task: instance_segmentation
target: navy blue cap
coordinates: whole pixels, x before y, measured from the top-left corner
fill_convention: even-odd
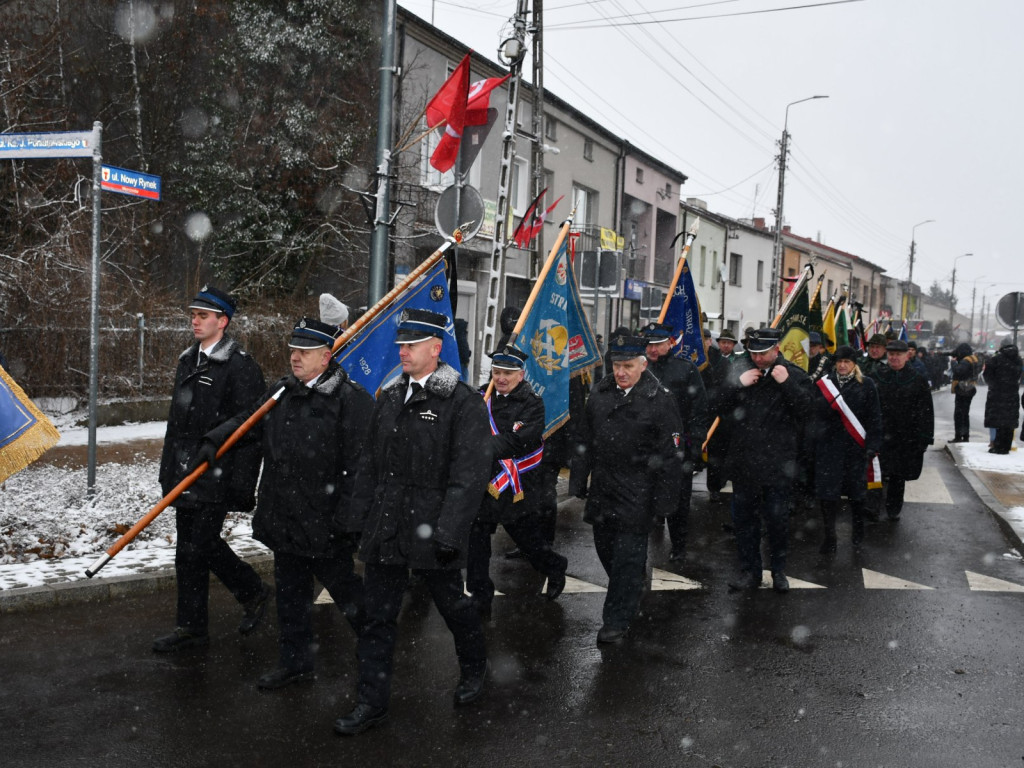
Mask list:
[[[673,328],[670,324],[652,322],[642,328],[640,332],[648,344],[655,344],[673,339]]]
[[[808,339],[810,344],[824,345],[821,333],[813,331],[809,333]]]
[[[410,308],[403,311],[400,316],[395,343],[400,344],[416,343],[433,337],[438,338],[444,338],[449,320],[446,315],[423,309]]]
[[[524,370],[529,355],[511,346],[507,346],[502,350],[494,353],[490,356],[492,360],[492,368],[503,370]]]
[[[644,356],[646,350],[647,340],[641,336],[636,336],[620,333],[613,335],[609,342],[608,349],[609,356],[612,361],[622,361]]]
[[[313,349],[323,347],[332,347],[339,330],[336,326],[330,325],[308,317],[302,317],[294,326],[288,346],[294,349]]]
[[[908,343],[897,338],[888,341],[886,345],[886,351],[906,352],[909,348]]]
[[[744,347],[748,352],[757,353],[768,352],[781,341],[782,334],[778,329],[770,328],[762,328],[749,331],[747,337],[744,342]]]
[[[231,320],[236,310],[237,304],[234,298],[227,293],[216,288],[204,285],[190,304],[188,309],[199,309],[212,311],[224,314]]]

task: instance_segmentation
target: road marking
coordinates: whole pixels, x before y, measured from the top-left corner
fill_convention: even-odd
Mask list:
[[[970,589],[974,591],[1009,592],[1024,593],[1024,586],[1011,582],[984,575],[969,571],[965,571]]]
[[[924,467],[920,477],[916,480],[906,482],[904,502],[952,505],[953,500],[944,483],[937,467]]]
[[[702,589],[703,585],[699,582],[671,572],[662,570],[654,567],[652,570],[651,591],[668,590],[689,590]]]
[[[932,590],[935,588],[930,587],[877,572],[864,568],[862,572],[865,589],[881,589],[894,590],[898,589],[909,590]]]
[[[314,602],[314,605],[331,604],[334,602],[327,590],[323,589]]]
[[[565,593],[596,593],[607,592],[606,588],[566,575],[566,585],[563,591]]]
[[[825,589],[825,586],[802,580],[787,574],[787,578],[791,589]],[[772,588],[772,580],[770,570],[762,570],[762,577],[761,588]]]

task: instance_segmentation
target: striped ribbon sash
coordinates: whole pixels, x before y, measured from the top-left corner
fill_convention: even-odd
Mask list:
[[[847,431],[861,448],[865,448],[866,431],[860,421],[849,407],[839,390],[831,379],[827,376],[815,381],[816,385],[825,397],[830,406],[839,413],[842,422]],[[868,464],[866,476],[867,484],[869,489],[880,488],[882,485],[880,463],[877,456],[874,456]]]
[[[503,491],[511,485],[513,491],[513,503],[518,502],[525,498],[521,483],[521,474],[535,468],[540,465],[543,455],[543,443],[535,451],[520,457],[508,459],[499,459],[500,471],[488,484],[488,491],[492,497],[498,498]],[[491,412],[491,399],[486,401],[490,427],[493,435],[498,435],[498,431]]]

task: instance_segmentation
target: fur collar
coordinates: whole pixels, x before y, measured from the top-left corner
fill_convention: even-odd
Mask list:
[[[426,390],[442,398],[449,398],[460,381],[459,373],[447,363],[440,362],[438,367],[427,381]],[[403,395],[408,386],[409,378],[406,374],[401,374],[390,381],[383,388],[386,392],[398,391]]]
[[[650,370],[646,368],[631,392],[635,392],[638,397],[644,397],[651,398],[655,396],[658,390],[662,388],[660,382]],[[618,388],[613,375],[608,375],[602,379],[597,388],[602,391],[613,391]]]
[[[236,351],[245,354],[237,342],[231,337],[225,334],[220,343],[217,344],[209,358],[210,362],[222,363],[227,362]],[[185,360],[191,355],[192,359],[197,359],[199,342],[197,341],[183,351],[179,356],[179,360]]]

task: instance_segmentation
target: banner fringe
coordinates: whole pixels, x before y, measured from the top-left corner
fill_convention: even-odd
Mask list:
[[[9,375],[4,369],[0,366],[0,378],[37,422],[13,441],[0,449],[0,484],[36,460],[59,441],[60,434],[49,420],[26,395],[22,389]]]

